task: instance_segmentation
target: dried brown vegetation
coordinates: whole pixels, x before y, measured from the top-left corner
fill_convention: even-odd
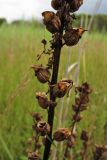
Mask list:
[[[48,92],[36,92],[36,98],[41,108],[46,110],[48,115],[48,121],[44,121],[43,117],[37,113],[33,114],[34,123],[32,127],[34,131],[34,135],[33,139],[34,145],[34,151],[28,151],[28,160],[40,160],[42,156],[40,149],[42,147],[40,144],[40,138],[43,137],[44,152],[43,156],[43,160],[48,160],[51,154],[52,150],[52,145],[55,141],[60,142],[64,141],[65,145],[63,151],[61,159],[65,160],[66,159],[71,159],[70,151],[75,147],[77,139],[77,127],[78,123],[82,120],[82,112],[86,110],[89,100],[89,96],[92,91],[89,84],[86,82],[79,86],[74,86],[72,79],[61,80],[57,83],[59,68],[61,50],[64,45],[71,46],[71,47],[77,44],[82,37],[83,33],[88,30],[81,27],[76,29],[72,27],[73,22],[76,18],[75,17],[74,12],[78,10],[83,3],[83,0],[74,0],[70,1],[66,0],[52,0],[51,4],[53,8],[58,11],[56,13],[49,11],[42,12],[43,20],[47,30],[52,34],[52,38],[50,41],[50,49],[46,50],[47,41],[43,38],[42,43],[44,45],[44,49],[42,53],[37,56],[37,62],[42,56],[42,54],[48,54],[49,56],[48,62],[46,66],[41,65],[43,64],[38,64],[31,66],[34,70],[35,75],[40,83],[47,84],[48,88]],[[66,126],[63,128],[59,128],[57,131],[53,132],[54,119],[55,107],[57,107],[57,99],[62,98],[66,95],[69,95],[69,90],[74,87],[75,89],[75,102],[72,106],[73,114],[71,121],[71,126]],[[88,135],[87,131],[83,130],[81,135],[81,139],[83,143],[83,148],[80,155],[83,160],[87,160],[88,141],[89,141]],[[94,160],[100,159],[100,158],[106,150],[106,146],[97,146],[94,151]]]

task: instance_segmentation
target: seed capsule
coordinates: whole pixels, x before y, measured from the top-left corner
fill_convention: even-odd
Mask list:
[[[44,136],[50,132],[50,127],[48,123],[44,121],[39,121],[36,126],[35,128],[37,132],[41,134],[41,136]]]
[[[36,66],[38,65],[35,65],[31,67],[34,69],[35,73],[35,75],[37,78],[41,83],[45,83],[48,82],[51,75],[51,74],[48,69],[42,66],[43,65]]]
[[[73,85],[73,81],[71,80],[63,80],[61,81],[53,87],[53,95],[56,97],[61,98],[65,96],[65,95],[70,89]]]
[[[45,25],[46,25],[47,30],[53,34],[59,31],[61,26],[61,22],[59,18],[54,12],[46,11],[42,13],[42,16],[45,18],[43,20]]]
[[[38,100],[38,102],[41,108],[42,107],[43,109],[47,109],[49,105],[49,102],[47,96],[44,92],[38,92],[37,94],[36,92],[36,97]]]
[[[77,44],[82,36],[82,34],[86,31],[88,30],[84,30],[84,29],[80,27],[79,29],[71,29],[65,32],[64,36],[63,37],[64,40],[66,45],[69,46],[73,46]]]
[[[52,0],[51,2],[51,6],[56,10],[60,9],[61,5],[61,0]]]
[[[79,122],[82,118],[83,117],[79,114],[74,114],[73,117],[73,121]]]
[[[71,12],[75,12],[75,11],[79,10],[79,9],[83,3],[83,0],[72,0],[68,2],[70,5],[70,10]]]
[[[38,113],[33,113],[32,116],[34,119],[34,120],[38,122],[42,120],[42,116]]]
[[[78,10],[79,10],[79,9],[83,3],[83,0],[65,0],[67,4],[68,3],[70,7],[70,12],[74,12]],[[59,10],[61,7],[61,0],[52,0],[51,5],[55,10]]]
[[[84,130],[83,129],[81,136],[81,140],[86,141],[90,140],[89,139],[88,132]]]
[[[37,152],[29,152],[28,155],[28,160],[40,160],[40,158]]]
[[[55,132],[53,136],[54,140],[58,141],[58,142],[66,140],[69,136],[70,134],[70,130],[67,128],[61,128],[59,129]]]

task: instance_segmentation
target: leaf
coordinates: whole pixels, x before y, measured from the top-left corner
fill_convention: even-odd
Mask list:
[[[13,160],[13,157],[9,150],[9,149],[6,143],[1,135],[0,136],[0,140],[3,147],[8,156],[9,159],[12,160]]]

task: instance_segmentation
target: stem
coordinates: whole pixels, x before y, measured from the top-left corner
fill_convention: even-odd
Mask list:
[[[61,49],[62,45],[59,45],[59,48],[55,48],[54,51],[53,55],[54,59],[53,68],[53,72],[52,76],[51,85],[53,85],[57,83],[58,73],[59,67],[59,63],[60,59]],[[48,112],[48,122],[51,127],[51,131],[50,132],[48,135],[48,136],[52,141],[52,134],[53,126],[54,116],[54,112],[55,108],[50,106]],[[48,160],[50,152],[51,144],[51,143],[47,138],[46,140],[44,153],[43,160]],[[53,95],[53,89],[51,86],[50,91],[50,101],[51,99],[54,103],[56,99]]]

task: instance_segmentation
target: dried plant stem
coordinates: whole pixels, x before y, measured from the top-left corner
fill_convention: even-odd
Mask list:
[[[65,160],[68,154],[68,150],[69,150],[68,144],[67,143],[65,150],[63,158],[63,160]],[[72,125],[71,133],[75,133],[76,127],[76,121],[74,121]],[[78,113],[79,113],[78,111],[77,115],[78,117]]]
[[[82,160],[87,160],[87,154],[88,144],[84,142],[83,146],[84,144],[82,156]]]
[[[61,45],[59,45],[59,48],[55,48],[53,55],[54,59],[53,68],[53,72],[52,76],[51,85],[55,84],[57,83],[58,73],[59,65],[60,57],[61,49]],[[54,114],[54,110],[55,108],[50,106],[49,110],[48,111],[48,122],[51,127],[51,130],[48,136],[49,136],[49,137],[52,141],[52,132],[53,128]],[[50,152],[51,145],[51,141],[50,143],[49,139],[46,139],[45,148],[44,153],[43,160],[48,160]],[[54,89],[50,88],[50,101],[51,99],[54,103],[55,101],[55,97],[53,95],[53,90]]]

